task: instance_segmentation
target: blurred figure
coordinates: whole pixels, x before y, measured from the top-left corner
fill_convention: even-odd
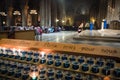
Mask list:
[[[43,34],[42,28],[38,26],[39,27],[35,27],[35,40],[40,41],[38,40],[42,40],[42,32]]]
[[[11,27],[9,32],[8,33],[8,38],[11,39],[15,39],[15,27]]]
[[[78,28],[78,33],[80,33],[83,29],[83,24],[82,22]]]

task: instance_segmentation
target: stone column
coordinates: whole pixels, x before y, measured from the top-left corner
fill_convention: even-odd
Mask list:
[[[57,18],[57,4],[56,0],[52,0],[51,5],[51,12],[52,10],[51,14],[52,18],[51,16],[51,25],[53,26],[57,26],[56,20]]]
[[[48,25],[50,28],[51,24],[51,0],[48,0],[48,12],[49,10],[48,15]]]
[[[41,15],[40,22],[41,26],[46,26],[47,27],[51,26],[51,0],[41,0],[40,5],[40,15],[41,13],[40,17]]]
[[[45,15],[45,11],[44,13],[45,9],[45,3],[44,5],[45,1],[46,0],[41,0],[40,3],[40,16],[41,16],[40,20],[40,24],[41,26],[45,26],[45,16],[44,18]]]
[[[107,16],[107,0],[100,0],[99,12],[98,17],[98,26],[102,26],[101,25],[102,20],[106,18]]]
[[[26,4],[24,7],[23,5],[22,14],[22,26],[27,26],[27,22],[28,14],[28,6]]]
[[[12,24],[12,19],[13,13],[12,15],[13,9],[12,4],[13,0],[6,0],[7,12],[7,16],[6,20],[7,18],[6,23],[7,27],[12,25],[11,22]]]
[[[22,26],[27,26],[28,13],[28,7],[29,9],[28,4],[28,0],[21,0],[21,5],[22,15],[21,13],[22,17]]]
[[[8,7],[7,16],[7,26],[11,26],[12,19],[13,13],[12,15],[13,9],[12,7]]]

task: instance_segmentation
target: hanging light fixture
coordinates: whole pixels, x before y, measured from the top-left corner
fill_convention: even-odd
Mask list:
[[[14,11],[13,15],[21,15],[20,11]]]
[[[37,14],[37,11],[35,10],[30,10],[30,14]]]
[[[0,15],[5,16],[6,16],[8,15],[4,12],[0,12]]]

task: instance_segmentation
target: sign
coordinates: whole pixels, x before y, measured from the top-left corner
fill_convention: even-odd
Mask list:
[[[12,46],[21,47],[25,47],[30,49],[31,47],[31,49],[34,48],[34,49],[36,48],[37,50],[44,49],[49,49],[53,51],[62,51],[71,52],[75,52],[77,54],[83,53],[84,54],[97,55],[104,56],[115,57],[120,58],[120,48],[116,48],[104,46],[96,46],[84,44],[70,44],[66,43],[68,44],[63,43],[47,42],[30,41],[26,40],[17,40],[13,39],[15,40],[11,39],[2,39],[0,42],[0,46],[7,46],[11,47]]]

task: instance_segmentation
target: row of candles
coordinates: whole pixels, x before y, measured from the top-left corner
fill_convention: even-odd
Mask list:
[[[95,78],[94,76],[90,75],[86,76],[88,77],[83,77],[83,74],[72,73],[72,72],[61,70],[55,70],[54,68],[50,68],[44,67],[43,69],[43,67],[39,69],[39,67],[32,65],[21,64],[24,66],[21,66],[18,62],[19,66],[18,64],[17,66],[13,64],[8,64],[10,65],[6,64],[2,64],[0,67],[0,74],[6,74],[6,75],[21,79],[21,80],[25,80],[31,77],[32,77],[33,80],[58,80],[62,79],[67,80],[73,80],[74,77],[74,80],[83,80],[85,78],[90,79],[94,80],[92,79]],[[102,80],[102,78],[97,79],[100,80]],[[13,63],[15,62],[10,62]]]
[[[0,57],[7,57],[17,59],[24,60],[28,61],[39,62],[39,59],[41,64],[47,63],[46,62],[47,60],[48,65],[51,64],[53,64],[55,60],[55,63],[59,63],[64,62],[70,63],[73,62],[71,63],[75,62],[75,64],[79,64],[79,65],[84,63],[85,64],[93,65],[97,65],[101,67],[104,66],[109,66],[110,68],[114,68],[115,66],[115,61],[110,59],[96,58],[81,56],[77,56],[65,54],[56,53],[56,54],[51,53],[46,55],[46,53],[41,51],[41,52],[24,51],[23,51],[19,49],[20,50],[13,49],[15,48],[11,49],[0,48]]]
[[[120,77],[119,74],[120,76],[120,68],[116,68],[115,61],[110,59],[96,58],[81,56],[78,57],[73,55],[63,54],[58,53],[54,54],[53,53],[47,54],[45,52],[41,51],[42,52],[28,51],[20,50],[20,49],[18,50],[13,48],[13,49],[0,48],[0,57],[4,57],[17,59],[29,61],[37,62],[41,64],[50,65],[48,66],[53,66],[61,68],[65,68],[67,69],[80,71],[94,73],[102,73],[104,75],[110,75],[114,74],[115,77]],[[10,61],[2,60],[0,60],[0,64],[2,65],[11,67],[10,69],[12,68],[16,68],[16,66],[19,71],[19,68],[25,66],[23,67],[29,69],[29,67],[27,66],[22,65],[22,64]]]

